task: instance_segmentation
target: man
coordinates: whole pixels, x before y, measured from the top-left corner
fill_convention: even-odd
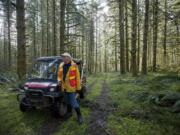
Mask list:
[[[79,74],[78,66],[74,63],[70,54],[69,53],[65,53],[61,55],[63,59],[63,62],[60,64],[58,72],[58,80],[60,84],[61,82],[61,89],[64,93],[65,91],[65,99],[67,103],[67,112],[65,116],[65,117],[69,117],[72,116],[72,108],[74,108],[77,114],[77,119],[79,124],[82,124],[83,122],[82,116],[80,110],[79,104],[76,99],[76,93],[80,93],[81,87],[80,72]]]

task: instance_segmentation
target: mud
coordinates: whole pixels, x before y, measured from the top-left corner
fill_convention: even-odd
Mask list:
[[[104,81],[102,84],[102,88],[101,93],[99,97],[97,97],[96,102],[95,104],[91,104],[91,108],[90,119],[88,125],[87,134],[90,135],[113,135],[112,133],[107,127],[106,123],[107,117],[109,113],[107,110],[107,108],[109,108],[110,103],[109,105],[108,94],[109,88],[106,82]]]

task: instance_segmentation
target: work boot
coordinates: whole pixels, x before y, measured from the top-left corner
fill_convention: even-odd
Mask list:
[[[83,123],[83,119],[80,111],[80,108],[75,108],[75,110],[77,114],[77,120],[79,124],[79,125]]]
[[[67,119],[71,117],[72,115],[72,109],[71,105],[67,105],[67,111],[65,115],[64,114],[64,119]]]

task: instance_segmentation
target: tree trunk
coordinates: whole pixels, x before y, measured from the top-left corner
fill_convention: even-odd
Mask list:
[[[119,26],[120,40],[120,68],[121,74],[124,74],[125,72],[125,63],[124,50],[125,52],[124,47],[124,0],[119,0]]]
[[[66,0],[60,0],[60,53],[63,53],[65,50],[65,46],[64,41],[65,43],[65,12],[66,4]]]
[[[129,71],[129,38],[128,27],[129,29],[128,24],[128,1],[126,0],[125,5],[126,3],[125,7],[126,6],[125,10],[126,8],[126,20],[125,18],[126,26],[126,71],[130,72]]]
[[[131,59],[131,64],[132,72],[133,76],[137,76],[137,71],[136,56],[136,46],[137,30],[137,25],[136,27],[137,23],[137,0],[132,0],[132,28],[131,43],[131,47],[132,45],[131,50],[132,48],[131,53],[131,57],[132,61]]]
[[[36,60],[37,54],[36,41],[36,13],[34,10],[33,15],[33,26],[34,24],[33,29],[33,33],[32,31],[33,35],[33,53],[31,54],[33,54],[32,58],[33,56],[33,61]]]
[[[8,0],[7,5],[7,17],[8,31],[8,68],[12,67],[11,66],[11,35],[10,32],[11,34],[10,29],[11,25],[10,18],[11,15],[10,10],[10,3],[11,5],[10,0]]]
[[[165,0],[165,8],[164,6],[165,10],[164,17],[165,17],[164,24],[164,34],[163,47],[163,56],[164,54],[163,58],[163,62],[166,66],[166,59],[167,55],[166,44],[167,30],[167,0]]]
[[[107,60],[108,62],[107,53],[107,47],[108,47],[106,42],[104,41],[105,46],[104,53],[104,71],[107,72],[108,70],[108,63]],[[106,36],[106,32],[104,30],[104,38]]]
[[[147,45],[148,33],[149,23],[148,25],[149,17],[149,0],[145,0],[145,10],[144,19],[145,17],[144,22],[144,27],[143,42],[143,53],[142,56],[143,54],[142,59],[142,74],[147,74]]]
[[[23,79],[21,78],[25,77],[26,73],[26,45],[25,28],[25,13],[24,4],[24,0],[16,0],[16,6],[17,4],[16,11],[17,9],[16,13],[17,27],[17,47],[18,51],[17,56],[17,73],[20,79]]]
[[[116,19],[114,19],[115,25],[115,43],[114,41],[115,47],[115,57],[114,55],[115,59],[115,70],[117,73],[118,69],[118,63],[117,52],[118,54],[117,49],[117,34],[116,25],[117,27]],[[100,39],[100,36],[99,37]]]
[[[153,0],[153,72],[156,72],[156,66],[157,60],[156,62],[157,58],[157,45],[158,31],[158,0]]]
[[[53,44],[52,42],[53,49],[53,53],[51,53],[55,56],[57,54],[56,49],[56,1],[55,0],[52,1],[53,3],[52,2],[53,6],[53,16],[52,14],[53,18],[53,22],[52,24],[53,26],[52,25],[53,31]]]
[[[93,73],[94,65],[94,20],[92,15],[91,14],[91,18],[90,31],[90,37],[89,52],[89,59],[88,57],[89,61],[89,68],[90,66],[89,70],[90,74]]]
[[[41,0],[41,56],[44,56],[45,55],[45,51],[44,40],[44,23],[43,16],[44,18],[43,9],[43,1],[45,0]]]
[[[97,30],[98,23],[97,12],[97,8],[96,11],[96,37],[95,50],[95,74],[97,71],[98,66],[97,68],[98,64],[97,66],[98,61],[97,63],[98,48],[97,45],[98,47],[98,28]]]
[[[50,55],[49,54],[49,0],[45,1],[47,2],[46,5],[47,3],[46,7],[47,5],[46,9],[47,7],[46,12],[47,17],[46,20],[47,18],[46,23],[47,23],[46,26],[47,24],[46,29],[47,27],[46,33],[47,31],[46,36],[47,36],[46,39],[47,37],[46,42],[47,42],[46,45],[46,56]]]
[[[138,7],[137,11],[138,19],[138,24],[137,29],[138,27],[137,33],[138,37],[137,35],[137,72],[139,72],[140,58],[140,42],[141,38],[140,31],[141,27],[140,29],[141,25],[140,26],[141,21],[140,10],[140,0],[138,0]]]
[[[3,29],[3,58],[4,64],[4,68],[6,68],[7,64],[7,52],[6,45],[7,47],[6,34],[6,23],[4,20],[3,24],[4,28]]]

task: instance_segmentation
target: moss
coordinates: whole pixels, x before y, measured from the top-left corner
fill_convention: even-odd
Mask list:
[[[179,80],[177,76],[171,76],[163,74],[151,74],[144,76],[132,77],[128,75],[122,75],[117,76],[115,72],[109,80],[109,84],[111,89],[109,95],[110,93],[110,98],[113,106],[117,108],[117,111],[113,113],[109,116],[107,124],[109,129],[115,134],[120,135],[149,135],[153,134],[160,135],[166,135],[173,134],[175,135],[179,133],[179,125],[180,127],[179,116],[176,114],[172,114],[168,108],[163,108],[149,103],[144,100],[135,100],[132,98],[138,98],[136,97],[142,93],[153,94],[163,93],[167,91],[179,91]],[[140,110],[138,111],[148,112],[148,117],[143,118],[142,116],[136,117],[132,117],[130,114],[135,110]]]

